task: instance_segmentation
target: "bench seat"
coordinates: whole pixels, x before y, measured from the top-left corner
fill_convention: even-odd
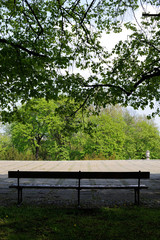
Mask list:
[[[145,185],[139,185],[141,186],[135,185],[82,185],[81,184],[80,189],[134,189],[136,188],[145,189],[149,188]],[[41,188],[45,188],[62,189],[78,189],[79,187],[75,185],[47,185],[49,184],[45,185],[46,184],[39,185],[25,184],[21,184],[18,186],[17,184],[13,184],[8,187],[10,188],[38,188],[36,189]]]

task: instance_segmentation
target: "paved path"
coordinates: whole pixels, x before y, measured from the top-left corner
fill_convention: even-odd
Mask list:
[[[0,161],[0,205],[9,205],[16,204],[16,200],[17,196],[16,190],[8,188],[9,184],[13,183],[16,179],[8,179],[7,175],[9,170],[23,170],[50,171],[117,171],[151,171],[151,179],[145,181],[146,185],[149,186],[149,190],[143,190],[141,196],[142,204],[152,206],[152,205],[160,207],[160,160],[98,160],[96,161]],[[133,190],[93,190],[91,191],[82,191],[81,204],[85,207],[94,207],[115,205],[128,204],[133,202]],[[46,190],[24,190],[24,204],[53,204],[57,206],[75,206],[77,202],[77,192],[73,190]],[[41,180],[37,180],[40,182]]]

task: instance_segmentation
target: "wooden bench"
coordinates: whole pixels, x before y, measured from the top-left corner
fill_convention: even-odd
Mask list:
[[[9,171],[8,173],[8,177],[11,178],[17,178],[17,184],[13,184],[8,187],[11,188],[16,188],[18,191],[18,203],[19,205],[22,201],[22,190],[26,188],[27,189],[31,188],[30,189],[34,188],[38,189],[42,188],[55,189],[76,189],[78,193],[78,206],[80,206],[80,191],[83,189],[134,189],[134,202],[139,205],[140,201],[140,190],[143,189],[147,189],[148,187],[140,182],[142,178],[143,179],[149,179],[150,177],[150,172],[140,172],[142,171],[136,172],[80,172],[82,171],[76,172],[57,172],[49,171],[51,172],[45,171],[21,171],[17,170],[19,171]],[[76,179],[78,183],[72,184],[65,184],[58,185],[56,184],[52,184],[48,185],[44,184],[24,184],[20,183],[20,179],[25,179],[23,178],[30,179],[30,178],[37,179]],[[83,179],[101,179],[105,180],[112,179],[132,179],[136,180],[136,184],[123,184],[125,185],[119,184],[121,185],[113,184],[111,185],[106,183],[102,185],[102,184],[95,185],[89,184],[90,185],[83,184]]]

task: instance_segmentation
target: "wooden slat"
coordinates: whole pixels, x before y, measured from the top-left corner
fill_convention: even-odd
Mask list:
[[[133,189],[138,188],[138,185],[82,185],[81,184],[80,189]],[[22,188],[37,188],[37,189],[41,188],[45,188],[62,189],[76,189],[79,187],[76,185],[32,185],[20,184],[19,187]],[[145,185],[140,185],[139,189],[146,189],[149,188]],[[9,186],[9,188],[18,188],[18,185],[16,184],[12,184],[14,185]]]
[[[138,185],[83,185],[79,188],[84,189],[133,189],[138,188]],[[140,185],[139,189],[146,189],[149,188],[145,185]]]
[[[95,179],[93,178],[98,179],[136,179],[140,177],[141,178],[145,179],[150,177],[150,173],[148,172],[81,172],[80,174],[81,178],[86,179],[90,178]]]
[[[8,173],[8,177],[11,178],[41,178],[60,178],[73,179],[77,179],[79,174],[79,172],[52,172],[36,171],[9,171]]]
[[[140,177],[142,179],[146,179],[150,178],[150,173],[148,172],[53,172],[35,171],[9,171],[8,173],[8,177],[11,178],[54,178],[74,179],[79,179],[77,178],[86,179],[136,179]]]
[[[52,189],[50,188],[59,189],[75,189],[78,187],[75,185],[32,185],[20,184],[19,187],[22,188],[32,188],[30,189],[35,188],[36,190],[36,188],[38,189],[45,188]],[[9,188],[18,188],[18,185],[16,184],[12,184],[14,185],[10,185]]]

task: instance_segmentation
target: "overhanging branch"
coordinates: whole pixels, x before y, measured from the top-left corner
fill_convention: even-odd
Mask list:
[[[129,96],[137,89],[139,85],[147,80],[151,79],[151,78],[160,76],[160,69],[156,68],[155,68],[153,73],[151,73],[143,74],[141,78],[140,77],[139,81],[137,81],[134,85],[132,89],[129,93],[128,96]]]
[[[146,12],[142,13],[142,16],[145,17],[160,17],[160,13],[156,14],[144,13]]]
[[[87,9],[80,23],[81,26],[83,22],[91,8],[94,4],[95,2],[95,0],[93,0]]]
[[[79,107],[80,108],[78,108],[73,112],[72,113],[69,117],[71,117],[75,115],[78,111],[84,107],[87,101],[90,97],[90,95],[88,94],[84,101]]]
[[[38,57],[46,57],[48,56],[39,53],[32,50],[30,50],[19,44],[11,42],[11,41],[4,39],[0,38],[0,43],[8,44],[9,45],[17,49],[17,48],[23,50],[23,51],[29,53],[27,54],[32,55]]]
[[[141,42],[143,42],[147,44],[152,47],[152,48],[158,52],[160,52],[160,49],[159,49],[150,42],[146,40],[141,40]]]
[[[160,76],[160,70],[159,68],[155,68],[153,73],[150,72],[142,75],[140,79],[133,85],[130,91],[128,91],[124,88],[120,86],[118,86],[111,84],[100,84],[86,85],[83,87],[91,88],[106,87],[117,89],[121,91],[121,92],[125,94],[129,97],[129,96],[133,94],[132,93],[136,91],[136,90],[139,86],[141,84],[147,80],[151,79],[151,78]]]
[[[77,0],[73,5],[73,8],[71,9],[73,13],[75,9],[81,0]]]
[[[92,85],[85,85],[85,87],[93,88],[104,87],[116,88],[120,90],[126,94],[128,95],[130,93],[123,88],[119,86],[117,86],[110,84],[94,84]]]
[[[24,0],[28,6],[34,17],[35,18],[38,25],[40,29],[39,34],[39,35],[43,33],[43,28],[40,22],[39,21],[39,20],[33,9],[27,0]]]

